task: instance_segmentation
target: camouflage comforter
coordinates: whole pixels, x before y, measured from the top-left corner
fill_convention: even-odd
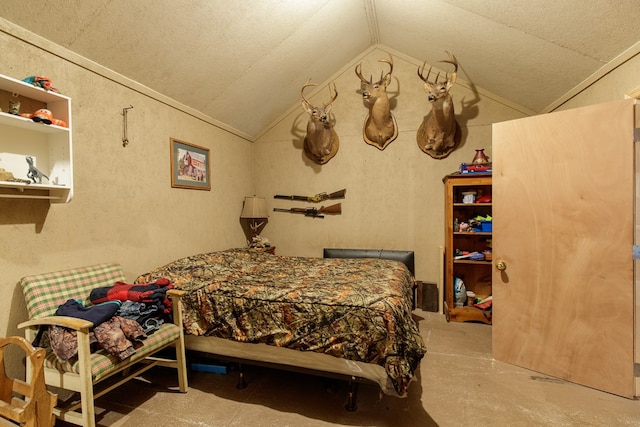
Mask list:
[[[183,298],[185,332],[194,335],[211,335],[241,342],[257,342],[304,351],[313,351],[349,359],[383,366],[399,395],[404,395],[418,365],[425,352],[424,344],[411,314],[412,276],[402,263],[377,259],[331,259],[277,256],[248,249],[231,249],[224,251],[200,254],[180,259],[138,277],[137,283],[152,282],[159,278],[167,278],[179,289],[188,291]]]

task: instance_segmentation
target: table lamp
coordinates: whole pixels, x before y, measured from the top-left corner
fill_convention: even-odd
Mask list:
[[[251,235],[249,239],[249,247],[255,241],[266,224],[268,216],[265,199],[260,197],[253,196],[251,197],[245,197],[243,204],[243,209],[240,218],[246,220],[251,231]]]

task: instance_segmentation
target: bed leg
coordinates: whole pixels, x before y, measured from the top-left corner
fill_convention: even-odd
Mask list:
[[[344,408],[348,411],[353,412],[357,410],[357,394],[359,386],[358,382],[353,381],[349,381],[349,386],[347,403]]]
[[[238,367],[238,373],[239,371],[238,382],[236,388],[241,390],[246,388],[247,386],[246,382],[245,381],[243,364],[239,362]]]

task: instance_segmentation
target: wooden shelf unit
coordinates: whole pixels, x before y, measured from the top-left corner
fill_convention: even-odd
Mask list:
[[[37,184],[8,181],[0,181],[0,198],[47,199],[52,203],[68,203],[73,196],[73,179],[71,105],[71,99],[63,95],[43,89],[10,77],[0,75],[0,167],[12,173],[17,179],[27,179],[28,166],[25,157],[30,156],[35,158],[37,168],[50,179]],[[8,113],[10,100],[20,102],[20,113],[32,113],[39,109],[47,109],[51,111],[54,118],[66,122],[67,126],[46,125],[41,122],[35,122],[31,119]]]
[[[443,309],[448,321],[476,321],[488,324],[492,323],[490,310],[482,310],[471,305],[460,306],[456,307],[454,291],[455,279],[458,277],[463,280],[467,291],[473,291],[477,297],[489,297],[492,293],[491,284],[492,260],[455,259],[456,250],[472,252],[476,251],[481,253],[491,248],[492,233],[485,231],[460,231],[456,228],[456,224],[465,223],[479,215],[491,215],[492,203],[463,203],[463,193],[473,191],[477,192],[476,199],[483,195],[491,195],[492,189],[492,175],[480,174],[462,174],[456,173],[445,176],[443,180],[445,187],[445,280]]]

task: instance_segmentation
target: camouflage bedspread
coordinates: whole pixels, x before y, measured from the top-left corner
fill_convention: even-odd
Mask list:
[[[411,315],[412,293],[412,276],[402,263],[377,259],[331,259],[277,256],[248,249],[231,249],[225,251],[205,253],[180,259],[138,277],[136,283],[151,282],[159,278],[169,278],[176,288],[188,291],[183,298],[185,332],[194,335],[211,335],[243,342],[257,342],[304,351],[314,351],[363,362],[378,364],[384,367],[398,394],[404,395],[418,365],[426,350],[416,324]]]

